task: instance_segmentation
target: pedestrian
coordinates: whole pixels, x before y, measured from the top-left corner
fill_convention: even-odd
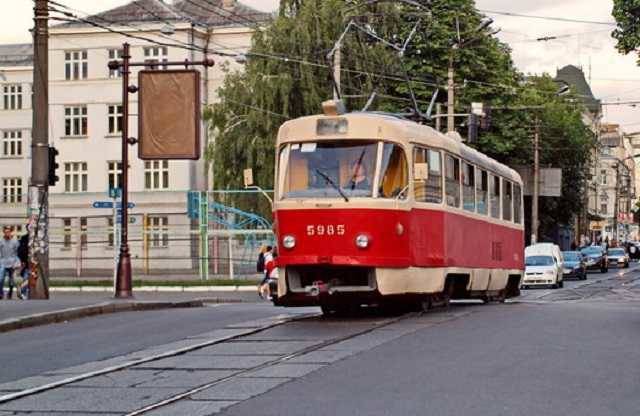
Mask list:
[[[28,280],[29,274],[28,248],[29,242],[29,236],[28,232],[24,232],[26,233],[19,239],[19,245],[17,255],[20,261],[21,265],[19,276],[22,278],[22,282],[20,284],[18,288],[17,294],[19,298],[24,299],[28,298],[28,292],[29,284]]]
[[[13,238],[12,231],[12,227],[8,226],[3,226],[3,237],[0,241],[0,299],[4,298],[4,281],[7,276],[9,277],[8,282],[9,288],[8,295],[8,299],[11,299],[13,290],[15,285],[14,278],[14,271],[17,265],[21,263],[17,255],[19,244],[17,240]]]
[[[260,248],[258,257],[256,269],[258,273],[264,273],[264,255],[267,250],[267,246],[263,244]]]
[[[259,293],[262,298],[267,299],[269,298],[269,281],[272,272],[275,267],[274,255],[272,246],[267,246],[264,255],[264,271],[263,278],[260,284],[259,289]]]

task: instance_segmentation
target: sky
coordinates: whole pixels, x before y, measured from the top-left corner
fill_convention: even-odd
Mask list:
[[[515,64],[522,71],[529,74],[549,73],[554,76],[557,69],[569,64],[581,67],[589,79],[595,96],[607,103],[621,101],[640,100],[640,68],[637,64],[635,55],[623,56],[615,50],[615,40],[610,37],[613,25],[578,23],[500,15],[489,12],[493,11],[601,22],[614,22],[611,13],[614,0],[476,0],[476,7],[495,20],[493,27],[502,29],[497,36],[511,47]],[[28,29],[32,26],[33,0],[13,0],[11,8],[7,8],[0,16],[0,43],[18,43],[31,41]],[[604,121],[619,123],[627,133],[640,131],[640,108],[627,105],[605,105],[604,110]],[[94,13],[125,4],[130,0],[56,0],[66,5],[88,13]],[[277,8],[278,0],[240,0],[246,4],[262,11],[270,11]],[[546,41],[535,41],[543,36],[562,36],[558,39]]]

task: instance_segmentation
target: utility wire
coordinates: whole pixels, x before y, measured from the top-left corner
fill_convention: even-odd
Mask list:
[[[526,18],[565,22],[590,24],[614,26],[618,25],[614,22],[597,21],[593,21],[577,19],[573,19],[561,17],[530,15],[511,12],[507,12],[490,10],[486,10],[478,9],[479,12],[490,14]]]

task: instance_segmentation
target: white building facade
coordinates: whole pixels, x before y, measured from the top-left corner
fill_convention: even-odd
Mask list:
[[[224,78],[223,63],[233,67],[237,63],[203,52],[223,49],[227,53],[242,53],[249,48],[253,31],[248,21],[264,21],[269,17],[234,1],[202,2],[202,10],[197,10],[198,1],[176,1],[171,6],[158,0],[140,0],[84,20],[107,24],[117,34],[84,22],[73,22],[51,27],[49,45],[49,143],[59,151],[59,182],[49,189],[51,267],[54,273],[70,274],[93,268],[99,273],[112,267],[117,237],[113,233],[114,213],[112,209],[92,208],[95,201],[110,201],[108,189],[121,187],[122,117],[122,80],[120,72],[108,69],[108,61],[121,58],[123,42],[130,43],[131,61],[160,65],[164,62],[213,58],[217,64],[212,68],[198,68],[201,72],[202,106],[213,103]],[[197,248],[186,212],[188,190],[205,190],[204,161],[144,161],[137,158],[137,146],[130,146],[129,183],[129,200],[136,205],[130,212],[130,243],[134,268],[149,273],[171,270],[187,272],[193,270]],[[0,176],[3,186],[3,203],[0,209],[0,219],[5,223],[19,224],[26,215],[26,199],[30,170],[31,88],[32,64],[8,67],[0,64],[0,68],[6,79],[0,78],[0,84],[10,108],[0,112],[3,146],[7,145],[0,167]],[[137,94],[130,94],[130,112],[129,131],[131,138],[137,135]],[[135,67],[130,74],[130,84],[137,85],[137,72],[145,67]],[[21,106],[13,99],[17,87],[21,88]],[[125,37],[122,33],[151,40]]]

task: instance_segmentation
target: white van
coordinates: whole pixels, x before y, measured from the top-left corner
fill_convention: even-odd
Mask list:
[[[558,245],[551,243],[539,243],[525,248],[525,275],[521,285],[524,289],[533,286],[550,286],[555,289],[563,286],[563,271],[564,261],[561,250]]]

